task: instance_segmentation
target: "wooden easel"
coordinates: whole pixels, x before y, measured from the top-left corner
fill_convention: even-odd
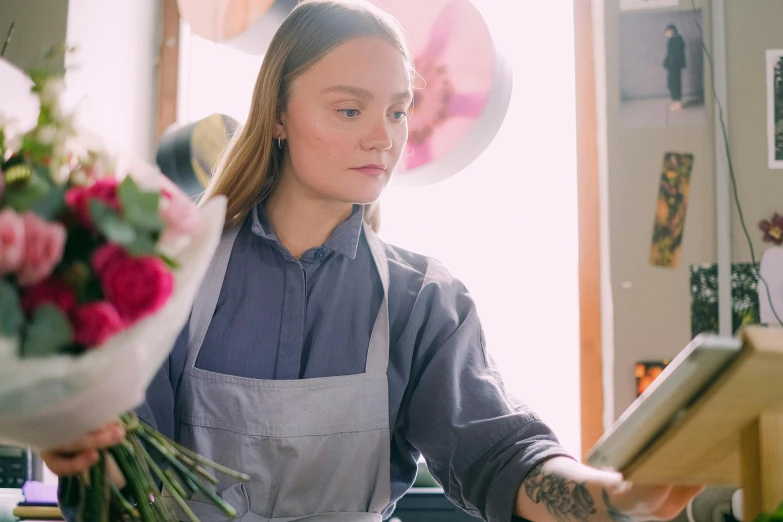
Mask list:
[[[751,326],[740,333],[743,344],[742,351],[726,370],[693,403],[689,408],[621,471],[632,482],[655,484],[705,485],[737,485],[744,489],[743,521],[752,522],[759,514],[772,512],[783,500],[783,327]]]

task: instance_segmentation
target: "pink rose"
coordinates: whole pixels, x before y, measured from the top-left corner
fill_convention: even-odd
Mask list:
[[[196,206],[184,193],[178,192],[171,192],[164,189],[163,192],[161,216],[165,224],[164,234],[161,241],[165,243],[168,236],[171,239],[176,236],[189,235],[196,231],[202,224],[202,216],[198,211]]]
[[[32,315],[36,308],[44,304],[51,304],[57,307],[66,315],[70,314],[76,304],[76,294],[66,283],[58,279],[52,278],[47,278],[41,282],[27,288],[24,292],[21,301],[22,307],[26,314]]]
[[[10,209],[0,211],[0,276],[17,271],[21,265],[24,254],[24,225],[23,218]]]
[[[96,251],[93,257],[93,265],[101,280],[104,295],[116,308],[120,316],[126,323],[131,324],[163,307],[173,290],[173,276],[164,263],[158,258],[149,256],[133,257],[115,245],[107,244]]]
[[[77,216],[80,223],[88,227],[92,226],[92,220],[89,211],[89,200],[94,199],[101,201],[112,209],[119,210],[120,204],[117,193],[118,182],[116,178],[112,177],[108,177],[99,180],[93,184],[87,187],[79,187],[73,188],[67,191],[65,197],[66,203]]]
[[[23,215],[24,229],[24,258],[20,269],[17,274],[19,285],[28,286],[38,283],[50,275],[55,266],[60,260],[62,256],[66,238],[66,229],[59,223],[48,223],[32,212],[28,212]]]
[[[123,330],[125,326],[116,309],[111,303],[104,301],[99,301],[79,307],[71,315],[75,333],[75,339],[77,343],[93,348],[101,344],[109,338]]]

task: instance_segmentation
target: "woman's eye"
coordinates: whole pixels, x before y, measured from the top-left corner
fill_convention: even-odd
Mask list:
[[[342,114],[349,118],[353,118],[357,116],[360,112],[356,109],[342,109],[337,112],[343,113]]]
[[[407,115],[405,111],[397,111],[393,113],[393,118],[398,121],[399,121],[405,118]]]

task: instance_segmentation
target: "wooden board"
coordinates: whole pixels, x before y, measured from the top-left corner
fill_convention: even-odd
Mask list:
[[[740,355],[706,392],[699,397],[690,408],[622,471],[629,480],[640,483],[741,485],[740,453],[739,435],[765,413],[783,411],[783,328],[755,326],[742,331],[743,349]]]

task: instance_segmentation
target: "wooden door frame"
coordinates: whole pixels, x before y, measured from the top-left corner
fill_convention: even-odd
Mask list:
[[[600,237],[600,204],[595,67],[592,0],[573,0],[574,15],[577,146],[579,267],[580,341],[581,435],[583,457],[603,433],[603,416],[604,410],[602,338],[601,331]]]
[[[179,35],[180,19],[176,0],[161,0],[161,24],[162,30],[158,60],[158,68],[157,72],[158,78],[156,139],[156,144],[164,131],[172,124],[176,122],[177,114],[179,59]]]

